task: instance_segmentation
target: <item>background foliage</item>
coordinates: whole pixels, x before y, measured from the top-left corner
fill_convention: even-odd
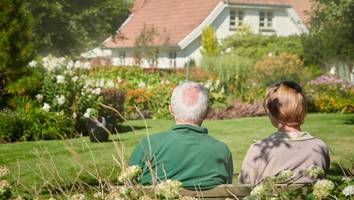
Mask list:
[[[118,27],[122,24],[129,14],[130,1],[122,0],[92,0],[88,1],[84,0],[59,0],[53,1],[39,0],[34,3],[33,1],[26,1],[34,19],[34,26],[33,30],[36,47],[36,52],[43,55],[50,54],[59,56],[70,55],[76,56],[78,54],[88,50],[102,43],[105,39],[114,34]]]
[[[32,16],[24,2],[20,0],[1,0],[0,3],[1,10],[0,15],[0,81],[0,109],[5,103],[8,96],[5,86],[9,83],[29,73],[25,67],[32,58],[33,54],[33,46],[32,37],[33,39],[32,29],[33,21]]]

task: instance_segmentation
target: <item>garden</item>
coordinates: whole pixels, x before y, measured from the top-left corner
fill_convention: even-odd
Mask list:
[[[246,199],[354,199],[354,182],[354,88],[348,72],[353,72],[353,58],[354,41],[350,34],[354,32],[353,24],[348,23],[352,18],[353,2],[341,3],[329,1],[318,3],[316,13],[311,19],[312,29],[308,34],[285,37],[255,34],[245,25],[234,34],[220,42],[216,39],[213,27],[205,27],[201,37],[203,59],[197,64],[193,61],[181,69],[170,69],[142,68],[138,66],[113,66],[108,62],[104,64],[99,59],[87,59],[77,56],[84,46],[92,47],[99,44],[96,29],[109,34],[118,27],[111,27],[114,20],[123,23],[129,12],[129,6],[122,1],[115,5],[115,11],[105,9],[106,15],[93,19],[85,12],[98,14],[103,11],[95,8],[106,8],[118,2],[110,0],[87,4],[85,8],[78,7],[76,15],[65,15],[63,6],[40,1],[36,5],[15,0],[6,4],[6,12],[0,13],[0,22],[6,26],[7,33],[0,33],[0,92],[0,199],[81,199],[196,199],[181,195],[182,185],[177,181],[167,180],[153,186],[153,190],[147,192],[135,181],[142,169],[127,166],[127,162],[133,149],[140,139],[148,135],[168,130],[174,122],[168,109],[173,89],[180,83],[187,80],[198,82],[206,88],[210,97],[207,119],[203,126],[209,129],[210,135],[226,143],[232,152],[234,169],[233,183],[235,183],[244,157],[250,144],[267,136],[274,131],[263,107],[263,99],[267,88],[282,80],[293,80],[301,85],[306,97],[308,114],[303,129],[328,144],[330,149],[331,165],[325,179],[308,185],[307,191],[278,191],[274,186],[291,178],[291,172],[286,171],[275,177],[271,177],[262,184],[254,188]],[[65,31],[65,38],[58,29],[42,28],[50,24],[46,20],[68,27],[77,27]],[[324,172],[315,168],[306,173],[313,178],[323,176]],[[101,27],[85,23],[91,20],[106,21]],[[337,21],[330,20],[338,15],[342,17]],[[336,33],[333,27],[344,26]],[[18,20],[11,20],[15,12]],[[81,41],[76,35],[84,35]],[[74,6],[68,1],[65,5]],[[328,12],[335,8],[337,12]]]

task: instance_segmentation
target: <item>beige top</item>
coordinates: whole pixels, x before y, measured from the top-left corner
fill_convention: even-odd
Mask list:
[[[303,175],[303,171],[307,168],[313,166],[317,166],[322,168],[326,171],[329,167],[330,159],[327,145],[321,139],[316,139],[307,132],[289,132],[291,133],[276,132],[267,138],[251,145],[243,161],[240,174],[237,181],[242,184],[249,184],[254,185],[258,184],[266,177],[278,175],[282,171],[287,170],[291,170],[294,174],[292,181],[295,183],[305,183],[312,182],[313,180]]]

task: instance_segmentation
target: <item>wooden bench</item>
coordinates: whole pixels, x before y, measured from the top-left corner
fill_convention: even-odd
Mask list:
[[[238,184],[240,185],[221,185],[210,190],[198,191],[183,189],[181,193],[182,195],[187,196],[204,199],[221,199],[230,198],[234,199],[236,197],[241,199],[244,197],[249,196],[250,192],[251,192],[253,187],[249,185],[244,185]],[[302,188],[304,193],[307,189],[306,185],[302,184],[293,184],[289,185],[283,184],[279,184],[275,186],[277,187],[275,188],[288,191],[293,191]]]
[[[228,184],[223,184],[225,185],[221,185],[209,190],[193,190],[183,189],[180,193],[184,196],[188,196],[203,199],[213,199],[213,200],[229,198],[236,199],[241,199],[244,197],[249,196],[249,195],[253,188],[249,185],[244,185],[240,184],[236,185]],[[307,185],[303,184],[293,184],[289,185],[285,184],[278,184],[274,186],[278,189],[288,191],[293,191],[301,188],[302,192],[306,193],[307,189]],[[143,190],[150,192],[153,190],[153,186],[143,186]]]

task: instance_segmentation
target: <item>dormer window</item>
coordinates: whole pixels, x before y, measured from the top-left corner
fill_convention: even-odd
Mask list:
[[[230,14],[229,25],[231,31],[233,31],[237,30],[237,27],[243,24],[244,15],[244,11],[234,10],[230,10]]]
[[[259,14],[259,26],[261,31],[264,30],[273,30],[273,12],[269,11],[261,11]]]

